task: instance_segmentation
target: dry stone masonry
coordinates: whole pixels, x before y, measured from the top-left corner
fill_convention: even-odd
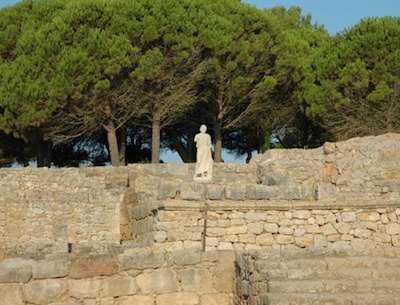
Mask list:
[[[193,181],[194,164],[134,164],[123,167],[42,169],[32,168],[0,168],[0,304],[8,305],[68,305],[167,304],[273,304],[306,304],[308,299],[313,304],[363,304],[360,297],[377,279],[383,283],[380,291],[368,290],[369,296],[374,295],[381,304],[398,304],[384,293],[400,294],[394,286],[400,278],[400,272],[394,264],[392,272],[380,273],[363,262],[373,260],[378,265],[392,264],[400,255],[400,134],[387,134],[376,137],[355,138],[344,142],[328,143],[317,149],[271,150],[257,157],[249,164],[214,164],[213,181]],[[337,259],[351,262],[348,267],[350,274],[332,267]],[[290,297],[283,297],[281,287],[294,279]],[[363,276],[350,278],[352,271],[371,277],[371,283],[361,284]],[[364,264],[362,270],[353,263],[353,257]],[[360,289],[352,294],[351,287]],[[339,293],[343,298],[334,298]]]

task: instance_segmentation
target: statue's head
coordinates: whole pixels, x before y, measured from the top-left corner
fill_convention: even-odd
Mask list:
[[[200,126],[200,132],[205,133],[207,130],[207,126],[203,124]]]

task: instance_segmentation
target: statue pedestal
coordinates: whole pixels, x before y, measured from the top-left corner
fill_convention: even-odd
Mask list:
[[[196,176],[196,174],[193,178],[194,181],[199,182],[212,182],[212,176]]]

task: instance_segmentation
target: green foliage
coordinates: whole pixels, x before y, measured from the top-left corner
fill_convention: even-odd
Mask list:
[[[355,136],[374,135],[383,133],[400,131],[400,118],[398,114],[400,109],[398,90],[400,82],[398,42],[400,38],[400,19],[392,17],[368,18],[361,20],[359,24],[342,32],[333,38],[331,42],[321,48],[313,60],[313,82],[305,87],[302,97],[305,104],[305,114],[317,120],[334,135],[336,139],[344,139]]]
[[[84,0],[23,0],[13,6],[0,10],[0,130],[8,137],[24,139],[28,147],[50,142],[59,145],[54,151],[75,154],[76,145],[94,137],[115,135],[119,128],[128,126],[134,130],[154,129],[156,135],[165,129],[165,146],[179,150],[185,160],[193,160],[194,147],[191,138],[201,123],[207,123],[218,150],[224,147],[239,154],[248,153],[268,147],[272,136],[284,147],[302,147],[320,144],[324,141],[400,130],[400,49],[400,20],[394,17],[368,18],[332,38],[322,26],[312,23],[311,15],[302,15],[300,7],[278,7],[261,10],[236,0]],[[161,142],[154,135],[152,148],[154,152]],[[119,148],[109,139],[108,150]],[[60,166],[68,164],[68,160],[59,159]],[[77,160],[85,155],[76,150]],[[138,154],[143,148],[130,149]],[[151,157],[158,162],[160,156]]]

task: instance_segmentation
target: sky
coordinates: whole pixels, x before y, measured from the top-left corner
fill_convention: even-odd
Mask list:
[[[400,0],[242,0],[243,3],[247,3],[255,6],[261,9],[277,6],[284,6],[288,8],[292,6],[298,6],[302,8],[302,15],[311,14],[312,18],[312,23],[316,23],[325,27],[331,35],[335,35],[336,33],[360,23],[361,19],[369,17],[400,16]],[[179,163],[181,161],[178,155],[164,152],[162,155],[166,162],[173,163]],[[235,163],[244,163],[245,157],[238,158],[225,152],[223,157],[225,161]],[[15,4],[19,0],[0,0],[0,8],[6,6]]]

